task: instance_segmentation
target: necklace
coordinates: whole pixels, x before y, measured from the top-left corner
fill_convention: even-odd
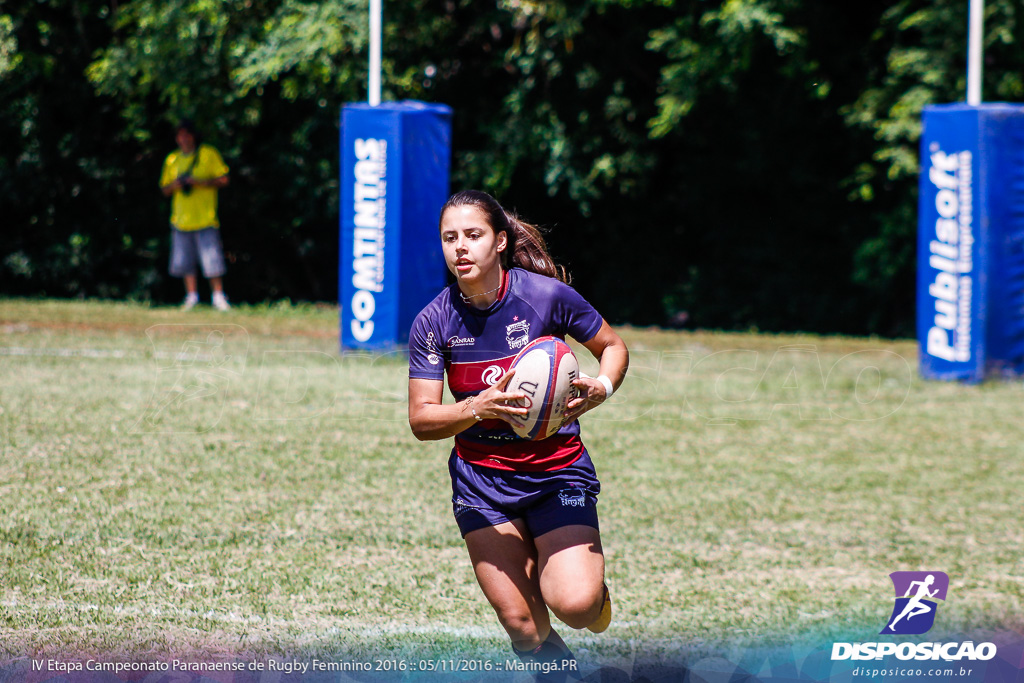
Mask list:
[[[460,296],[465,303],[469,304],[471,299],[481,297],[493,293],[497,291],[501,288],[501,284],[499,286],[485,292],[473,295],[467,296],[460,291]]]
[[[503,283],[504,275],[502,274],[499,285],[493,289],[482,293],[467,296],[460,291],[460,296],[464,303],[469,304],[471,299],[476,298],[482,297],[495,292],[502,288]]]

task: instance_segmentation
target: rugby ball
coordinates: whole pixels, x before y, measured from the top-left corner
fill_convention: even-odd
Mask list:
[[[509,368],[516,371],[504,391],[525,393],[526,397],[515,402],[518,406],[527,408],[529,412],[525,417],[512,416],[511,424],[516,434],[524,439],[537,440],[548,438],[559,430],[569,401],[579,394],[572,382],[580,377],[578,362],[569,346],[562,340],[552,336],[545,336],[531,342],[518,353]]]

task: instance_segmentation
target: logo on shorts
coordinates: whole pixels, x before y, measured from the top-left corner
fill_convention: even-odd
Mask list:
[[[559,491],[558,495],[562,506],[577,507],[585,507],[587,501],[586,490],[576,487]]]
[[[454,516],[458,517],[465,512],[471,508],[461,497],[457,497],[453,499],[453,506]]]
[[[895,589],[895,602],[892,613],[886,626],[879,634],[919,635],[925,633],[933,627],[938,600],[945,600],[949,584],[948,574],[938,571],[900,571],[889,574]]]
[[[529,341],[529,332],[530,324],[527,320],[518,321],[518,316],[515,316],[513,324],[506,326],[506,338],[510,349],[520,349],[527,345]]]

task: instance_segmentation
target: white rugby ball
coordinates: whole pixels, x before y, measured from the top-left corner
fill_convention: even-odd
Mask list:
[[[518,402],[519,406],[529,408],[526,417],[512,416],[512,427],[516,434],[525,439],[538,440],[547,438],[560,430],[568,401],[579,395],[572,382],[580,377],[578,362],[569,346],[562,340],[552,336],[545,336],[531,342],[519,352],[509,369],[517,370],[506,387],[506,392],[523,392],[527,397]]]

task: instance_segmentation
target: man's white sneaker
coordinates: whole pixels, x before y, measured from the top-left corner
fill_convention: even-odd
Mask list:
[[[212,303],[213,307],[220,311],[226,311],[230,309],[230,306],[226,297],[222,292],[215,292],[212,297]]]
[[[197,294],[188,294],[183,302],[181,306],[181,311],[188,311],[195,307],[199,303],[199,299]]]

